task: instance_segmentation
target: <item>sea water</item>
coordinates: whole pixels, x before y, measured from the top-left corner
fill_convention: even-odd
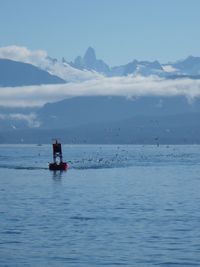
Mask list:
[[[52,161],[51,145],[0,145],[0,266],[18,267],[27,266],[35,267],[56,266],[78,267],[115,266],[145,267],[152,266],[190,266],[200,266],[200,146],[196,145],[170,146],[92,145],[63,145],[64,158],[69,162],[70,167],[67,172],[53,172],[48,170],[48,162]]]

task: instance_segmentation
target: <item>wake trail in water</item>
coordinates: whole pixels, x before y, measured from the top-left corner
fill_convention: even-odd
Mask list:
[[[96,169],[104,169],[121,168],[125,168],[135,166],[148,166],[157,165],[178,164],[188,164],[186,165],[195,164],[199,164],[199,159],[196,158],[195,155],[187,154],[176,154],[172,153],[164,154],[159,153],[151,156],[142,154],[134,155],[119,155],[117,154],[113,156],[99,157],[92,156],[80,158],[74,158],[70,160],[66,160],[69,166],[69,169],[81,170]],[[23,166],[22,163],[14,164],[0,163],[0,169],[28,170],[48,170],[48,163],[44,162],[40,162],[40,166],[32,164],[34,165],[26,163],[27,166]]]
[[[87,162],[84,158],[84,161],[82,160],[68,161],[69,169],[81,170],[94,169],[104,169],[119,168],[131,166],[132,165],[127,163],[121,162],[109,162],[108,160],[104,162],[99,162],[88,160]],[[6,164],[0,164],[0,169],[4,169],[23,170],[46,170],[50,169],[48,167],[40,166],[26,166]]]
[[[47,167],[43,167],[29,166],[25,166],[9,165],[0,165],[0,170],[1,168],[3,169],[7,169],[22,170],[45,170],[49,169]]]

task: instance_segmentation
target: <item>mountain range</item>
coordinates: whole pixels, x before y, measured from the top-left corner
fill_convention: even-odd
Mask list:
[[[83,57],[79,56],[72,62],[68,63],[73,67],[82,70],[96,71],[105,75],[109,77],[117,76],[138,75],[138,74],[144,76],[155,75],[163,77],[169,78],[176,75],[180,78],[182,76],[193,76],[200,75],[200,57],[196,57],[190,56],[188,58],[172,63],[168,63],[162,64],[156,60],[152,62],[146,61],[139,61],[135,59],[131,61],[124,65],[117,66],[111,67],[106,63],[102,60],[96,58],[95,50],[90,46]]]
[[[129,98],[120,96],[89,96],[73,97],[52,103],[48,103],[41,107],[24,108],[0,107],[0,143],[49,143],[52,137],[60,137],[65,143],[131,143],[138,144],[173,143],[177,144],[184,143],[200,143],[200,97],[190,101],[184,96],[147,96]],[[60,61],[49,57],[34,59],[0,58],[0,90],[4,87],[16,87],[33,85],[74,83],[81,84],[83,81],[94,80],[102,78],[134,76],[140,75],[145,77],[151,75],[160,77],[165,80],[179,79],[187,77],[191,79],[200,79],[200,58],[191,56],[185,59],[172,63],[161,64],[157,61],[152,62],[133,60],[124,65],[111,67],[102,60],[97,58],[94,49],[89,47],[83,57],[79,56],[72,62],[67,62],[64,58]]]
[[[190,56],[185,59],[170,63],[166,63],[162,64],[156,60],[151,62],[149,61],[141,61],[134,59],[127,63],[127,64],[111,67],[102,60],[97,58],[95,51],[91,46],[86,51],[83,57],[77,56],[73,62],[69,62],[64,58],[60,61],[47,56],[44,58],[37,58],[37,60],[24,58],[19,60],[18,57],[9,57],[6,55],[7,58],[0,58],[0,87],[10,86],[12,87],[30,85],[51,84],[56,84],[68,82],[79,82],[96,79],[102,77],[120,77],[118,76],[140,75],[146,77],[152,75],[167,79],[185,78],[196,79],[200,79],[200,57],[196,57]]]

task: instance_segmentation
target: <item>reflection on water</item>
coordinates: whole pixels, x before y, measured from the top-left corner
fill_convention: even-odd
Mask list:
[[[66,171],[60,170],[55,170],[50,172],[52,172],[52,179],[56,182],[60,182],[62,178],[64,173],[66,173]]]

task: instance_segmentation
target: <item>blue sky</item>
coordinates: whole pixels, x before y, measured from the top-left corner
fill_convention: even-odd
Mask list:
[[[60,58],[63,56],[69,61],[74,59],[78,55],[82,55],[88,46],[94,47],[97,53],[97,57],[102,59],[110,65],[118,65],[126,63],[134,59],[144,60],[142,59],[152,60],[157,59],[162,62],[166,62],[184,58],[189,55],[200,56],[200,18],[199,14],[200,8],[200,0],[0,0],[0,46],[16,45],[25,46],[32,50],[43,49],[47,51],[50,56]]]

